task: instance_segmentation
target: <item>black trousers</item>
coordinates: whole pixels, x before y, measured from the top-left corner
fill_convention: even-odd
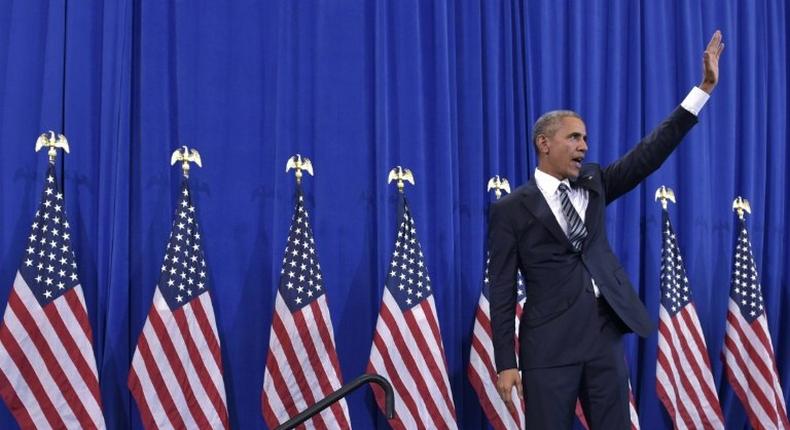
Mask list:
[[[523,386],[526,399],[526,430],[552,430],[572,428],[577,398],[581,402],[590,430],[627,430],[631,429],[629,408],[628,383],[628,372],[625,361],[622,339],[624,331],[622,323],[603,298],[596,299],[593,295],[585,292],[578,300],[591,300],[590,306],[596,306],[595,319],[588,325],[587,336],[594,336],[596,341],[583,362],[565,366],[531,369],[524,370],[522,376]]]

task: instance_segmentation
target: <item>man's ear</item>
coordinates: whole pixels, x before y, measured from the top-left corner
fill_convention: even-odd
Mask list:
[[[537,145],[540,154],[548,154],[549,150],[549,146],[547,137],[544,135],[539,135],[537,138]]]

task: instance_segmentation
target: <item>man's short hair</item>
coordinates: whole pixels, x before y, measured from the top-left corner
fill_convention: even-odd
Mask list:
[[[582,120],[581,116],[576,112],[569,110],[554,110],[545,113],[538,118],[533,127],[532,140],[536,155],[539,157],[540,152],[536,142],[539,135],[550,136],[556,133],[562,119],[568,117],[579,118],[577,119]]]

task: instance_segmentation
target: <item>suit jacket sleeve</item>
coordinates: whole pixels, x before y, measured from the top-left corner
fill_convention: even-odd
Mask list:
[[[603,169],[602,179],[605,191],[607,205],[635,187],[649,175],[659,168],[679,144],[687,133],[697,122],[697,117],[679,105],[675,110],[654,129],[650,134],[646,136],[631,150],[625,155],[610,165]]]
[[[514,225],[507,215],[506,209],[503,205],[495,203],[490,207],[488,239],[489,259],[488,273],[489,279],[489,301],[494,352],[497,372],[508,369],[517,367],[517,363],[515,351],[515,313],[517,302],[517,239]]]

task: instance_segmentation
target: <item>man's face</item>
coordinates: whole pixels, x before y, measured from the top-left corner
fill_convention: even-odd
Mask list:
[[[537,141],[541,155],[539,166],[541,170],[561,180],[567,178],[575,178],[579,175],[582,163],[587,151],[587,134],[584,122],[578,118],[572,117],[562,117],[559,122],[559,126],[554,134],[550,136],[540,135]]]

